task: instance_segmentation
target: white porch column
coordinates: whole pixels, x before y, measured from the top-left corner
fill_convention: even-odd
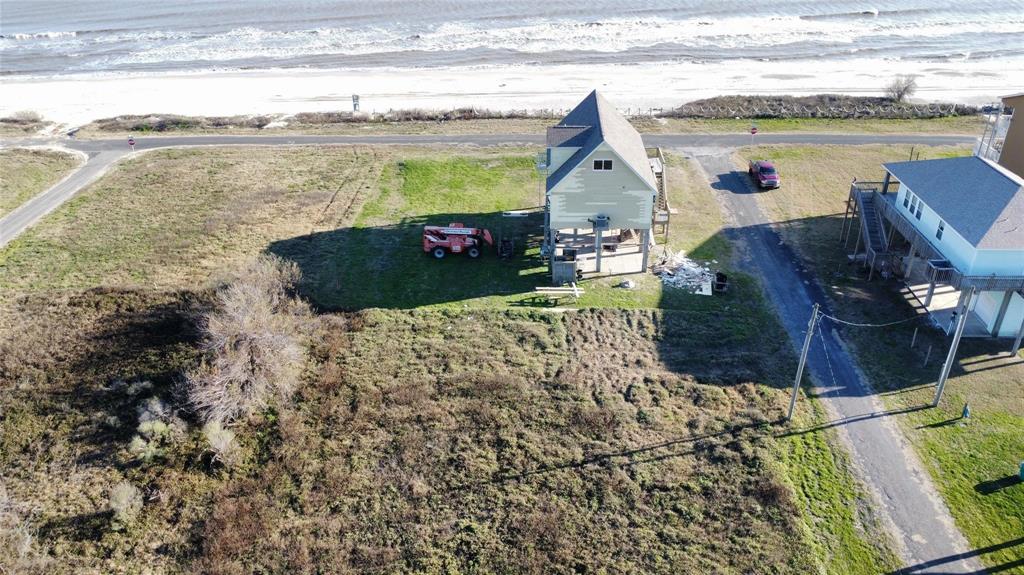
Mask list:
[[[646,272],[648,267],[649,251],[651,235],[651,229],[644,229],[642,236],[643,245],[642,254],[642,265],[641,272]]]
[[[924,303],[924,307],[927,308],[931,303],[933,298],[935,287],[935,280],[930,280],[929,285]]]
[[[976,291],[976,287],[971,287],[962,306],[958,306],[958,310],[961,314],[958,318],[952,342],[949,349],[946,360],[942,367],[938,381],[936,394],[933,401],[933,407],[938,406],[942,396],[945,385],[956,356],[960,342],[975,295]]]
[[[1024,338],[1024,319],[1023,319],[1020,327],[1015,341],[1011,351],[1011,356],[1015,356],[1019,351],[1021,347],[1022,341]]]
[[[1006,290],[1001,304],[992,328],[991,333],[992,337],[998,337],[1002,324],[1015,292],[1012,290]]]

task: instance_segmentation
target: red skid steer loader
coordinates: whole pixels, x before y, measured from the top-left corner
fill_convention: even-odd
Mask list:
[[[447,253],[459,254],[464,252],[471,258],[477,258],[481,255],[484,242],[492,247],[494,243],[490,231],[486,229],[468,227],[460,223],[452,223],[448,226],[424,226],[423,233],[423,251],[431,254],[437,259],[443,259]]]

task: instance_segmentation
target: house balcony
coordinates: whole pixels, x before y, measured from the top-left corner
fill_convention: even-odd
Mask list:
[[[948,284],[931,284],[929,262],[919,257],[911,264],[908,258],[904,258],[903,269],[910,268],[910,274],[903,277],[903,281],[906,287],[901,293],[906,302],[919,312],[927,312],[934,326],[950,334],[955,327],[955,311],[961,303],[962,291]],[[970,309],[962,337],[979,338],[992,337],[985,321],[974,310]]]
[[[906,285],[905,299],[916,309],[928,312],[934,324],[948,333],[955,325],[955,312],[964,302],[966,292],[973,288],[977,292],[1010,292],[1024,290],[1024,276],[994,274],[983,276],[966,274],[951,263],[940,247],[927,235],[923,234],[896,204],[897,193],[888,191],[899,183],[888,181],[882,182],[854,182],[851,186],[843,232],[844,238],[849,242],[849,234],[857,233],[857,246],[864,245],[863,262],[885,275],[894,275],[902,278]],[[963,337],[989,337],[993,335],[986,321],[971,308],[968,314]],[[855,219],[861,222],[857,230]]]
[[[934,243],[930,237],[922,233],[904,213],[898,209],[895,193],[885,193],[886,188],[896,184],[895,182],[855,182],[851,187],[851,198],[860,195],[862,202],[869,194],[880,217],[878,222],[890,225],[888,230],[882,230],[885,243],[884,252],[892,259],[906,259],[893,250],[893,234],[898,231],[911,248],[907,253],[919,256],[925,260],[927,269],[927,281],[949,285],[957,290],[974,287],[979,291],[991,291],[1024,290],[1024,275],[973,275],[965,273],[949,262],[941,248]]]

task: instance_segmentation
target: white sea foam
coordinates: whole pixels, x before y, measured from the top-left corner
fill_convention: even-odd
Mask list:
[[[955,28],[942,18],[912,22],[877,19],[841,20],[807,19],[796,16],[751,17],[743,16],[715,19],[615,18],[592,22],[534,19],[519,25],[496,27],[481,23],[448,22],[423,31],[407,25],[348,28],[324,28],[293,31],[271,31],[249,26],[207,36],[154,32],[139,33],[134,39],[121,34],[96,37],[93,42],[133,42],[138,45],[130,52],[97,61],[92,68],[171,62],[225,62],[255,58],[280,59],[322,55],[354,56],[408,52],[455,52],[488,49],[533,54],[574,51],[609,53],[659,46],[674,46],[681,54],[689,50],[720,50],[723,57],[730,50],[756,50],[827,41],[823,54],[842,44],[878,48],[898,38],[936,39],[956,35],[1024,34],[1024,13],[1016,17],[989,18],[982,15],[957,22]],[[764,57],[769,59],[786,55],[767,52]]]
[[[18,33],[8,36],[2,36],[5,38],[9,38],[15,40],[26,40],[43,39],[72,38],[76,36],[78,32],[72,31],[46,31],[48,32],[30,33]]]

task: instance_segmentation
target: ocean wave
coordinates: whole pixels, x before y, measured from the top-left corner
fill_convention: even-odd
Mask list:
[[[644,58],[692,58],[704,60],[758,57],[776,59],[817,54],[842,57],[865,52],[897,57],[977,57],[998,40],[1007,50],[1024,46],[1024,12],[1009,10],[965,11],[905,9],[893,10],[855,7],[842,2],[823,6],[825,12],[810,16],[805,13],[752,15],[742,11],[725,16],[672,14],[601,18],[559,16],[516,19],[492,17],[432,23],[409,18],[395,21],[380,20],[375,24],[314,27],[278,31],[254,24],[218,31],[215,27],[151,29],[139,30],[115,26],[75,32],[46,32],[0,36],[0,55],[24,71],[34,69],[42,54],[56,57],[64,65],[74,55],[70,71],[178,68],[199,66],[298,65],[343,59],[401,65],[434,65],[455,55],[485,54],[514,62],[565,60],[582,53],[603,61],[615,54],[639,55]]]
[[[42,39],[74,38],[78,35],[76,31],[45,31],[47,32],[31,33],[18,33],[7,35],[0,35],[0,38],[5,39],[21,41],[29,40]]]
[[[866,45],[889,38],[932,39],[968,34],[1024,34],[1024,17],[961,19],[954,24],[941,18],[912,21],[871,18],[860,22],[824,19],[810,20],[800,16],[744,17],[674,20],[665,18],[609,19],[596,21],[536,20],[513,26],[493,27],[485,23],[447,22],[427,29],[404,25],[276,31],[245,27],[206,36],[187,35],[182,37],[151,31],[131,38],[118,38],[124,42],[149,42],[150,46],[137,46],[129,53],[113,57],[104,65],[149,64],[167,62],[226,61],[257,58],[278,59],[317,55],[353,56],[407,52],[451,52],[487,49],[532,54],[556,52],[619,52],[662,45],[674,45],[682,49],[749,49],[780,47],[801,43],[855,44]]]

